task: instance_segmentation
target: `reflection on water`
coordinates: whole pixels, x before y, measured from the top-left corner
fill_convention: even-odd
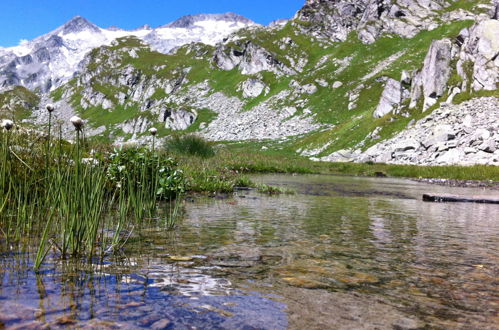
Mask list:
[[[268,197],[252,192],[243,192],[228,200],[200,199],[185,204],[185,218],[174,233],[152,225],[140,231],[129,243],[121,260],[108,260],[106,265],[87,270],[55,261],[49,263],[40,275],[30,270],[30,255],[3,254],[0,258],[0,321],[9,326],[38,326],[47,324],[54,328],[69,326],[101,327],[208,328],[262,328],[266,329],[295,328],[369,328],[368,323],[378,328],[459,327],[494,329],[497,323],[498,300],[499,210],[497,205],[423,203],[420,196],[425,192],[467,193],[476,194],[478,190],[433,186],[401,180],[319,176],[261,176],[257,180],[294,189],[299,193],[290,196]],[[480,191],[479,194],[497,194],[492,191]]]

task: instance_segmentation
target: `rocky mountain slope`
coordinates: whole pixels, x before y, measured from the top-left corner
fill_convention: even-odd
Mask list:
[[[266,148],[286,149],[314,159],[360,161],[380,161],[424,164],[477,163],[499,164],[498,153],[464,137],[459,121],[475,111],[480,118],[491,117],[492,121],[480,120],[475,124],[491,133],[485,142],[498,148],[497,113],[493,111],[494,100],[498,99],[499,65],[499,4],[494,0],[355,0],[308,0],[294,18],[263,27],[235,15],[215,15],[188,17],[149,32],[98,29],[103,35],[115,33],[100,45],[85,53],[73,73],[40,88],[14,80],[5,83],[9,74],[0,74],[6,86],[23,85],[31,90],[30,99],[38,97],[40,104],[55,101],[61,121],[77,113],[88,121],[87,134],[114,141],[145,141],[147,128],[156,127],[162,139],[174,131],[198,133],[214,141],[265,141]],[[444,123],[454,128],[456,138],[440,150],[420,143],[414,154],[401,156],[390,147],[409,134],[414,137],[428,129],[431,122],[438,126],[441,119],[432,116],[439,107],[447,105],[445,112],[455,108],[455,123]],[[45,113],[28,102],[26,124],[46,122]],[[465,148],[476,148],[475,158],[461,156],[461,151],[467,156]],[[456,157],[442,155],[452,149],[460,150]],[[224,36],[212,33],[224,25]],[[43,66],[49,76],[55,72]],[[182,44],[174,44],[182,34]]]
[[[135,37],[145,41],[154,49],[163,53],[167,53],[177,47],[194,42],[199,42],[214,45],[232,33],[249,26],[257,26],[253,21],[232,13],[217,15],[201,15],[184,17],[170,24],[153,29],[147,26],[131,31],[123,30],[115,27],[106,29],[101,28],[81,17],[76,17],[55,30],[33,40],[24,42],[16,47],[0,49],[0,88],[18,85],[44,93],[50,91],[71,79],[79,70],[80,63],[91,50],[109,44],[118,38],[125,37]]]

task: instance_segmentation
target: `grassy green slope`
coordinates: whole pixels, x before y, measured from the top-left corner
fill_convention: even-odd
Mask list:
[[[184,75],[183,85],[176,93],[189,98],[189,87],[207,80],[213,92],[222,92],[228,96],[243,97],[239,85],[246,79],[257,78],[269,86],[270,92],[253,99],[246,100],[245,109],[248,111],[282,91],[290,89],[290,83],[293,79],[301,85],[313,83],[318,87],[318,92],[312,95],[292,95],[280,105],[296,106],[298,115],[305,109],[311,110],[319,122],[335,126],[330,129],[314,132],[300,138],[293,138],[283,146],[289,150],[314,149],[327,145],[321,155],[326,155],[337,150],[357,146],[362,140],[364,149],[403,130],[411,120],[420,118],[430,112],[422,114],[421,107],[411,110],[405,109],[398,115],[389,115],[375,120],[372,115],[379,101],[384,86],[379,77],[389,77],[399,80],[402,71],[420,69],[424,58],[433,40],[456,37],[461,29],[472,25],[473,21],[461,21],[447,24],[443,21],[441,26],[431,31],[424,31],[411,39],[405,39],[395,35],[386,35],[370,45],[362,44],[353,32],[345,42],[331,43],[320,41],[300,33],[299,25],[308,23],[294,21],[281,28],[247,29],[239,31],[237,37],[226,43],[224,48],[241,50],[248,41],[265,49],[277,60],[290,68],[300,71],[296,75],[280,76],[266,71],[255,75],[243,75],[237,68],[230,71],[220,70],[213,62],[215,47],[198,44],[187,45],[168,55],[153,51],[136,38],[124,38],[110,46],[97,49],[92,52],[88,69],[93,75],[90,84],[93,91],[102,93],[116,105],[112,110],[104,110],[99,106],[86,109],[81,108],[81,97],[82,87],[78,87],[77,78],[51,94],[54,99],[59,100],[67,89],[71,90],[71,102],[77,111],[95,127],[107,126],[106,134],[123,135],[114,129],[117,124],[140,117],[149,116],[148,112],[140,112],[140,106],[148,100],[137,102],[129,100],[123,105],[117,105],[117,94],[130,92],[126,86],[106,83],[110,77],[114,79],[126,68],[131,66],[141,75],[141,79],[152,82],[159,79],[175,80]],[[475,0],[458,0],[451,3],[442,13],[457,9],[480,11]],[[196,132],[202,122],[209,123],[216,115],[208,109],[192,109],[199,113],[199,121],[186,132]],[[383,68],[375,75],[367,76],[384,61],[396,54],[402,54],[399,58]],[[348,110],[349,94],[355,89],[359,89],[359,97],[353,110]],[[154,100],[165,100],[168,96],[163,89],[158,89],[150,98]],[[378,127],[382,128],[379,140],[365,140],[367,136]],[[176,98],[175,103],[164,106],[190,109],[188,102],[182,105],[182,98]],[[160,137],[172,133],[157,122]],[[458,103],[475,95],[464,93],[455,98]],[[460,79],[455,72],[449,84],[456,86]],[[337,81],[344,83],[340,88],[332,89],[332,84]],[[327,81],[328,87],[320,87],[317,81]],[[301,60],[306,64],[298,69],[295,64]],[[343,68],[340,62],[348,58],[348,65]],[[276,144],[269,144],[272,149]]]
[[[473,24],[471,21],[461,21],[442,26],[432,31],[423,31],[412,39],[406,39],[396,36],[385,36],[371,45],[363,45],[353,33],[347,41],[333,46],[330,53],[332,58],[339,58],[352,57],[350,65],[338,75],[330,76],[335,69],[335,63],[328,64],[318,72],[310,72],[309,80],[320,78],[344,82],[343,86],[337,89],[322,89],[316,94],[309,97],[309,104],[318,114],[318,119],[323,122],[335,124],[333,129],[313,134],[297,142],[295,147],[312,149],[328,143],[332,143],[323,153],[328,154],[334,151],[355,146],[377,127],[382,127],[380,134],[382,139],[388,138],[405,128],[411,120],[419,118],[423,115],[419,107],[411,111],[405,111],[405,116],[390,115],[377,119],[373,119],[373,113],[379,102],[383,89],[383,84],[376,79],[385,76],[399,80],[403,70],[414,70],[420,68],[433,40],[457,36],[460,30]],[[363,82],[362,78],[369,74],[380,62],[399,52],[405,52],[402,56],[372,77]],[[365,87],[361,89],[357,108],[348,112],[348,92],[362,83]],[[379,141],[366,141],[365,148]]]
[[[27,118],[31,115],[32,111],[36,106],[39,102],[39,96],[25,88],[20,86],[17,86],[10,90],[0,94],[0,119],[10,119],[16,121],[20,121]]]

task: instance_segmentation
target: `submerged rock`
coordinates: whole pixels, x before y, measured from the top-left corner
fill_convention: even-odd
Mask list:
[[[258,265],[262,261],[262,256],[259,247],[239,246],[226,246],[228,247],[223,247],[209,256],[209,261],[211,265],[219,266],[224,267],[250,267]]]

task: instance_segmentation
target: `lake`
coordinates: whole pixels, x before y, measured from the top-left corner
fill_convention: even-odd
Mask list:
[[[183,217],[174,231],[167,231],[161,221],[152,221],[134,230],[122,252],[105,260],[104,264],[80,263],[49,258],[38,274],[32,270],[35,247],[20,252],[1,241],[0,274],[0,328],[72,328],[97,329],[107,328],[200,329],[403,329],[433,328],[497,329],[499,322],[499,205],[455,203],[425,203],[421,195],[426,192],[498,196],[498,191],[467,188],[451,188],[398,179],[308,175],[265,175],[253,177],[255,181],[296,190],[292,195],[268,196],[252,191],[239,191],[233,195],[209,197],[187,196],[183,204]]]

